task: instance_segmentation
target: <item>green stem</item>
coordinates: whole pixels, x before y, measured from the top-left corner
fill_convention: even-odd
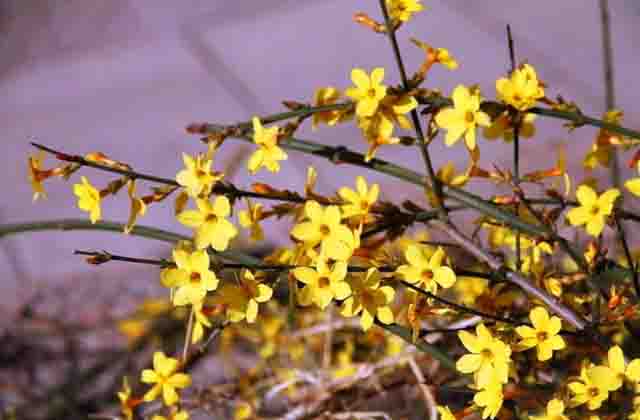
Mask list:
[[[131,179],[139,179],[170,186],[178,188],[182,186],[173,179],[165,178],[134,171],[130,169],[125,169],[101,164],[84,158],[78,155],[71,155],[61,152],[40,144],[32,142],[31,145],[38,149],[54,155],[58,160],[75,163],[79,165],[93,168],[108,172],[125,176]],[[306,200],[302,197],[290,195],[286,197],[257,193],[252,191],[240,190],[231,184],[223,182],[216,182],[212,188],[212,193],[226,195],[237,198],[244,197],[256,198],[268,200],[286,201],[302,203]]]
[[[20,223],[8,224],[0,225],[0,239],[15,234],[31,232],[50,231],[50,230],[59,231],[91,230],[98,231],[105,231],[117,233],[123,233],[125,225],[121,223],[109,221],[102,221],[92,224],[89,220],[83,219],[71,218],[69,219],[48,220]],[[135,226],[129,235],[138,236],[170,243],[174,243],[180,240],[190,240],[191,238],[183,235],[151,227],[143,226]]]
[[[442,215],[446,216],[446,210],[444,206],[444,198],[442,188],[442,184],[436,175],[428,148],[428,144],[426,142],[417,110],[413,109],[410,113],[418,143],[431,185],[435,193],[437,201],[437,205]],[[389,16],[385,0],[379,0],[379,4],[383,15],[386,28],[386,32],[392,46],[396,63],[400,73],[403,87],[407,92],[410,88],[409,83],[393,25]]]
[[[0,225],[0,239],[12,235],[30,232],[52,231],[65,231],[88,230],[118,233],[122,234],[124,229],[125,225],[121,223],[109,221],[101,221],[93,224],[87,219],[62,219]],[[173,244],[182,240],[191,240],[191,237],[152,227],[137,225],[131,231],[129,235],[147,238]],[[256,264],[261,263],[260,259],[232,251],[224,251],[222,252],[215,252],[217,256],[228,259],[247,264]]]
[[[538,115],[572,122],[578,125],[588,125],[604,129],[611,132],[617,133],[630,138],[640,139],[640,131],[630,129],[579,113],[572,112],[539,107],[533,107],[524,112]],[[450,98],[437,95],[429,95],[425,96],[415,96],[420,104],[427,105],[437,108],[449,106],[453,106],[453,102]],[[499,114],[505,111],[507,108],[504,104],[494,101],[487,100],[481,103],[481,108],[494,110]]]
[[[0,225],[0,239],[14,234],[55,230],[63,231],[86,230],[104,231],[117,233],[121,233],[124,228],[124,224],[113,222],[100,222],[93,224],[86,220],[76,219],[61,219],[23,223]],[[438,360],[446,367],[455,371],[455,362],[439,349],[421,340],[416,343],[412,343],[410,331],[398,325],[389,326],[381,325],[385,329],[410,343],[415,344],[417,348]],[[171,243],[190,239],[189,237],[155,228],[143,226],[135,226],[130,235],[139,236]],[[244,256],[231,252],[222,252],[221,256],[225,254],[231,259],[249,264],[260,264],[262,260],[249,256]]]

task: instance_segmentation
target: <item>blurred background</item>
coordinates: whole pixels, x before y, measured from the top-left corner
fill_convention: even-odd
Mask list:
[[[0,132],[2,136],[0,224],[69,217],[87,217],[76,207],[71,184],[55,180],[45,184],[49,199],[33,203],[26,170],[27,158],[33,151],[28,141],[35,141],[69,153],[84,154],[98,150],[143,172],[171,178],[182,166],[180,152],[194,153],[202,149],[197,137],[185,135],[184,126],[194,121],[233,123],[283,110],[281,100],[311,101],[314,90],[325,85],[347,88],[351,68],[385,66],[387,84],[399,81],[387,39],[352,23],[352,14],[362,10],[379,19],[378,2],[370,0],[221,0],[157,1],[0,0]],[[449,0],[423,2],[429,8],[400,30],[401,49],[410,73],[421,63],[423,53],[408,41],[410,36],[449,50],[461,65],[454,73],[438,67],[431,72],[424,87],[438,87],[447,95],[457,83],[479,83],[485,97],[495,97],[494,82],[509,70],[505,30],[507,22],[513,29],[517,60],[534,64],[550,98],[560,94],[580,105],[585,113],[599,117],[605,110],[599,2],[580,0],[550,2]],[[0,239],[1,316],[10,321],[23,303],[56,289],[64,290],[63,314],[72,305],[75,318],[88,321],[100,311],[98,305],[113,305],[125,289],[128,296],[161,296],[156,269],[115,263],[93,268],[71,254],[74,249],[102,249],[126,255],[155,258],[168,256],[171,248],[167,244],[107,233],[43,232]],[[610,6],[617,106],[625,111],[624,126],[640,127],[637,83],[640,70],[637,48],[640,37],[640,4],[635,0],[612,0]],[[343,185],[351,185],[362,170],[341,166],[339,174],[331,165],[293,152],[278,176],[262,172],[250,178],[244,165],[250,146],[229,141],[218,156],[215,165],[230,172],[228,179],[243,189],[257,181],[302,191],[307,166],[313,164],[319,171],[318,191],[330,192]],[[595,129],[582,128],[569,135],[559,121],[539,119],[537,138],[523,141],[523,171],[553,164],[559,144],[567,144],[570,170],[579,171],[582,158],[594,139]],[[297,137],[366,150],[357,128],[350,124],[331,129],[324,126],[314,133],[305,125]],[[423,203],[421,190],[373,173],[363,173],[369,182],[379,182],[385,199],[412,199]],[[152,206],[139,223],[188,234],[174,219],[170,202]],[[484,166],[510,167],[511,150],[501,142],[483,143],[481,147]],[[423,166],[414,148],[382,148],[377,156],[421,171]],[[438,142],[432,148],[438,168],[451,159],[459,169],[465,168],[467,156],[461,145],[447,149]],[[103,203],[103,218],[125,223],[129,205],[124,193]],[[267,226],[272,244],[287,244],[287,224]],[[102,187],[110,178],[85,168],[80,172]],[[491,192],[491,186],[471,184],[479,192]],[[147,186],[139,184],[139,192],[148,192]]]

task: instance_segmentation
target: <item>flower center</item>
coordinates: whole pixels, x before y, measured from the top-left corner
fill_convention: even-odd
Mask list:
[[[471,111],[467,111],[465,114],[465,121],[468,123],[474,123],[475,121],[475,114]]]
[[[201,169],[197,169],[199,170],[196,170],[196,176],[199,178],[205,177],[206,176],[206,172]]]
[[[594,398],[598,396],[599,394],[599,388],[594,386],[588,388],[588,393],[590,397]]]
[[[369,203],[365,200],[361,200],[360,202],[360,206],[361,210],[365,210],[364,211],[368,210],[369,206]]]
[[[548,333],[545,331],[541,331],[537,333],[537,337],[538,341],[546,341],[549,337]]]
[[[369,88],[367,92],[368,96],[373,97],[375,97],[377,93],[375,88]]]
[[[487,349],[483,349],[480,353],[483,359],[487,360],[491,360],[493,357],[491,350]]]
[[[428,281],[432,280],[434,276],[433,271],[429,269],[426,269],[422,271],[421,276],[424,281]]]
[[[330,281],[328,277],[324,276],[318,278],[318,285],[320,288],[324,288],[329,287],[330,283]]]
[[[598,214],[600,210],[598,205],[593,205],[591,208],[590,213],[595,216],[596,215]]]
[[[362,302],[364,306],[369,306],[375,302],[375,298],[371,292],[367,290],[362,292],[361,297]]]
[[[192,272],[190,276],[190,282],[194,284],[199,284],[201,280],[201,276],[200,273],[196,272]]]
[[[324,236],[326,236],[330,234],[331,230],[329,226],[325,224],[322,224],[319,229],[320,233]]]
[[[216,223],[218,219],[218,217],[214,214],[208,214],[205,219],[206,222],[209,223]]]

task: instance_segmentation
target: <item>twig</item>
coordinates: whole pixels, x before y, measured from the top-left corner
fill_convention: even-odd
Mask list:
[[[637,266],[634,261],[626,238],[626,234],[621,220],[617,217],[614,217],[614,219],[618,229],[617,230],[618,237],[621,243],[630,272],[631,270],[632,279],[637,299],[640,299],[640,280],[638,275]]]
[[[430,388],[426,383],[426,380],[421,370],[417,364],[414,357],[412,356],[407,358],[407,360],[414,376],[415,376],[429,414],[429,420],[438,420],[438,415],[436,407],[437,403]]]
[[[334,308],[331,304],[328,309],[327,312],[329,328],[325,332],[323,351],[322,365],[323,369],[328,369],[331,365],[332,354],[333,340],[333,328],[331,328],[332,322],[334,318],[333,314],[334,312]]]
[[[444,197],[441,183],[435,172],[422,129],[417,110],[413,109],[410,114],[422,156],[428,175],[430,183],[435,192],[439,209],[444,217],[446,210],[444,206]],[[386,28],[386,32],[392,46],[396,63],[400,72],[403,88],[408,91],[410,88],[406,72],[394,29],[390,19],[385,0],[379,0],[379,4],[384,18]]]
[[[520,179],[520,142],[519,135],[521,118],[519,111],[512,107],[509,107],[509,115],[510,115],[514,130],[513,149],[513,182],[516,188],[519,189]],[[511,71],[512,74],[516,69],[516,63],[514,43],[511,31],[511,26],[507,24],[506,28]],[[521,246],[521,232],[517,230],[515,243],[516,251],[516,270],[520,271],[522,263],[521,255],[522,251]],[[519,204],[516,203],[516,214],[519,214]]]
[[[500,261],[482,249],[458,231],[452,224],[439,221],[434,221],[431,223],[446,233],[479,260],[488,264],[491,269],[498,273],[502,273],[507,280],[517,285],[528,293],[544,302],[551,310],[578,330],[583,330],[587,327],[588,323],[569,308],[559,302],[552,296],[545,291],[535,286],[527,279],[523,277],[518,273],[507,270]]]
[[[182,364],[186,363],[190,345],[191,343],[191,338],[193,330],[195,314],[195,310],[192,305],[190,312],[185,336],[185,337],[182,355]]]
[[[42,150],[54,155],[58,159],[62,161],[70,162],[108,172],[114,173],[125,176],[131,179],[139,179],[170,186],[177,188],[181,186],[173,179],[166,178],[155,176],[118,167],[101,164],[84,158],[78,155],[71,155],[31,141],[31,145],[40,150]],[[279,201],[287,201],[301,203],[305,202],[305,198],[292,195],[285,196],[264,194],[238,189],[234,186],[226,182],[217,182],[212,188],[212,193],[217,194],[228,195],[237,198],[245,197]]]
[[[615,84],[613,58],[613,47],[611,41],[610,21],[608,0],[599,0],[602,45],[603,61],[603,69],[605,88],[605,102],[606,112],[615,108]],[[611,171],[613,186],[618,188],[620,185],[620,178],[619,157],[616,149],[612,147],[611,154],[612,154]]]

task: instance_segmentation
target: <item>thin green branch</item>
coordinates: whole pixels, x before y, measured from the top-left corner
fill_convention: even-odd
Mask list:
[[[478,259],[486,264],[499,275],[503,277],[508,281],[517,285],[524,291],[545,303],[551,310],[578,330],[583,330],[588,326],[588,322],[545,291],[537,287],[531,282],[520,274],[509,270],[496,258],[476,245],[462,234],[451,224],[436,220],[431,222],[435,226],[444,232],[450,237],[457,242]]]
[[[586,125],[604,129],[628,137],[640,140],[640,131],[634,130],[580,113],[540,107],[533,107],[524,112],[570,122],[579,126]],[[348,109],[355,104],[350,101],[330,105],[314,106],[304,106],[297,110],[273,114],[259,118],[263,124],[272,123],[298,117],[304,117],[315,113]],[[231,125],[205,124],[191,124],[189,131],[200,134],[222,134],[225,129],[247,131],[251,130],[251,121],[245,121]],[[435,109],[454,105],[452,99],[438,94],[429,93],[427,94],[418,94],[414,96],[420,105],[427,105]],[[504,112],[507,108],[505,104],[492,100],[486,100],[480,105],[484,109],[491,109],[498,113]],[[206,125],[219,127],[207,132],[199,132],[198,128]]]
[[[414,108],[410,113],[416,135],[421,153],[429,178],[430,183],[435,193],[439,210],[445,216],[446,210],[444,206],[444,198],[442,189],[442,185],[435,172],[430,154],[428,150],[428,145],[425,139],[418,113]],[[392,46],[396,63],[400,73],[403,87],[406,91],[410,90],[409,82],[407,76],[401,53],[399,47],[394,28],[390,19],[385,0],[379,0],[379,4],[383,15],[386,28],[386,32]]]
[[[12,235],[31,232],[54,231],[67,231],[86,230],[110,232],[122,234],[125,225],[121,223],[109,221],[101,221],[93,224],[87,219],[69,219],[47,220],[31,222],[0,225],[0,239]],[[147,226],[137,225],[131,231],[129,235],[142,237],[157,240],[168,243],[175,243],[182,240],[190,240],[193,238],[165,230]],[[216,252],[216,255],[224,258],[247,264],[255,264],[261,262],[261,260],[241,253],[237,253],[233,251],[224,251],[222,252]]]
[[[96,264],[100,264],[112,261],[117,261],[130,263],[150,265],[162,268],[175,267],[175,263],[164,259],[155,259],[132,257],[115,254],[105,251],[97,251],[75,250],[74,254],[93,258],[89,263]],[[241,269],[246,268],[254,271],[275,272],[287,272],[301,267],[310,268],[315,268],[310,266],[300,265],[274,264],[264,264],[262,260],[254,257],[247,256],[244,263],[233,263],[229,262],[213,263],[211,266],[216,269]],[[453,270],[457,276],[475,277],[490,280],[495,280],[495,277],[490,273],[481,272],[472,270],[460,269]],[[348,265],[347,271],[353,273],[365,273],[370,267]],[[385,266],[377,267],[378,271],[385,273],[392,273],[397,271],[397,267]],[[229,259],[238,260],[240,255],[227,251],[227,255],[230,255]]]
[[[513,182],[516,188],[519,189],[520,179],[520,133],[521,119],[519,111],[512,107],[509,107],[509,112],[514,129],[513,150]],[[515,72],[516,68],[516,63],[514,42],[511,31],[511,27],[508,23],[506,27],[507,33],[507,39],[510,62],[511,73]],[[516,268],[519,272],[522,262],[521,255],[522,251],[521,246],[521,234],[518,230],[516,233]],[[515,212],[518,214],[519,204],[516,204]]]
[[[101,164],[87,159],[78,155],[70,155],[40,144],[32,142],[31,145],[38,149],[54,155],[57,159],[100,170],[125,176],[131,179],[139,179],[170,186],[178,188],[181,187],[174,179],[165,178],[147,174],[123,168]],[[302,197],[291,195],[284,197],[258,193],[252,191],[242,190],[227,182],[217,182],[212,188],[212,193],[230,196],[235,198],[248,197],[268,200],[285,201],[302,203],[306,200]]]
[[[603,69],[605,88],[605,112],[615,108],[615,88],[614,77],[613,54],[613,47],[611,41],[610,19],[609,12],[608,0],[600,0],[599,2],[603,59]],[[620,175],[620,168],[619,155],[617,149],[612,148],[611,152],[611,173],[612,183],[614,187],[619,188],[621,184]]]

